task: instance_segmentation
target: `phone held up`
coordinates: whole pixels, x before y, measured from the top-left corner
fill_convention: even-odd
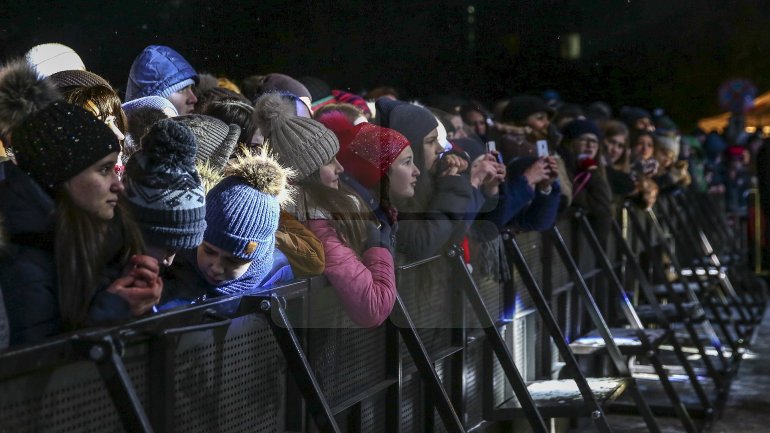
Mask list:
[[[549,156],[548,144],[546,140],[539,140],[536,142],[537,154],[539,158],[541,158]]]
[[[503,163],[502,159],[502,155],[497,150],[495,141],[488,141],[486,144],[486,149],[487,153],[491,153],[491,154],[495,155],[499,163]]]

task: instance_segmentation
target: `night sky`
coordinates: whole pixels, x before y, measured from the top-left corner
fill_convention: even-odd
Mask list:
[[[665,108],[686,130],[697,118],[719,112],[715,90],[726,78],[747,77],[762,91],[770,89],[770,8],[758,1],[731,2],[714,0],[512,1],[309,1],[299,2],[255,1],[223,1],[215,7],[211,1],[171,0],[157,5],[150,1],[88,2],[75,0],[56,2],[2,0],[0,7],[0,56],[4,59],[20,55],[37,43],[58,42],[71,46],[80,54],[89,70],[99,73],[123,90],[132,60],[147,44],[169,44],[187,58],[198,71],[226,75],[236,80],[258,73],[282,72],[297,77],[308,75],[322,78],[335,88],[347,88],[357,93],[379,85],[393,85],[407,98],[444,94],[475,97],[490,104],[497,98],[555,88],[567,101],[582,103],[603,100],[618,108],[622,103]],[[568,33],[581,34],[581,58],[567,61],[561,57],[562,42]]]

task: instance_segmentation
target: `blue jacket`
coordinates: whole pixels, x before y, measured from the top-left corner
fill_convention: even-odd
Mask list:
[[[560,195],[561,189],[558,181],[553,183],[551,193],[547,195],[539,193],[530,187],[526,179],[522,174],[517,176],[509,176],[500,187],[500,197],[497,207],[489,213],[481,215],[479,219],[491,221],[500,229],[511,226],[524,231],[542,231],[548,229],[555,223],[560,202]]]
[[[58,291],[53,250],[53,221],[54,203],[51,197],[43,191],[41,187],[11,162],[0,163],[0,171],[4,172],[4,178],[0,185],[0,212],[4,217],[9,243],[0,259],[0,285],[3,289],[11,334],[11,344],[40,341],[46,337],[63,332],[58,303]],[[128,319],[131,315],[128,303],[118,296],[105,291],[111,279],[118,270],[106,269],[103,275],[102,284],[97,289],[88,313],[87,325],[106,324]]]
[[[205,300],[209,298],[249,291],[264,291],[274,286],[294,280],[294,275],[288,260],[284,254],[276,248],[273,253],[273,266],[266,275],[260,275],[256,272],[257,266],[250,266],[246,273],[238,279],[219,286],[215,286],[208,284],[200,272],[196,261],[196,249],[185,250],[179,253],[164,278],[164,288],[161,302],[157,309],[161,311]]]
[[[167,46],[152,45],[145,48],[134,61],[131,67],[126,88],[125,102],[151,95],[166,97],[185,86],[175,88],[171,87],[188,80],[198,81],[198,74],[194,69],[179,53]]]

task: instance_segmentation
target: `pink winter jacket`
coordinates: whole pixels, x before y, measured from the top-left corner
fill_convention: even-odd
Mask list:
[[[307,220],[307,225],[323,244],[326,260],[324,274],[335,289],[344,308],[352,320],[360,326],[369,328],[378,326],[383,323],[390,313],[395,303],[396,293],[394,262],[391,254],[386,248],[376,247],[366,249],[359,260],[356,252],[340,239],[330,220]]]

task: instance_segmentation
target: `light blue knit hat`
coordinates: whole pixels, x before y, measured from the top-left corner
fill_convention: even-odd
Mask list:
[[[135,99],[124,103],[121,106],[126,114],[129,118],[135,111],[143,109],[154,109],[168,114],[173,113],[173,117],[179,115],[173,104],[167,99],[161,96],[152,95]]]
[[[252,266],[257,266],[261,275],[265,275],[272,267],[275,235],[279,222],[281,203],[289,199],[288,176],[292,174],[265,153],[258,155],[249,153],[225,168],[225,178],[210,190],[206,197],[206,216],[207,228],[204,235],[204,240],[242,259],[254,261]]]

